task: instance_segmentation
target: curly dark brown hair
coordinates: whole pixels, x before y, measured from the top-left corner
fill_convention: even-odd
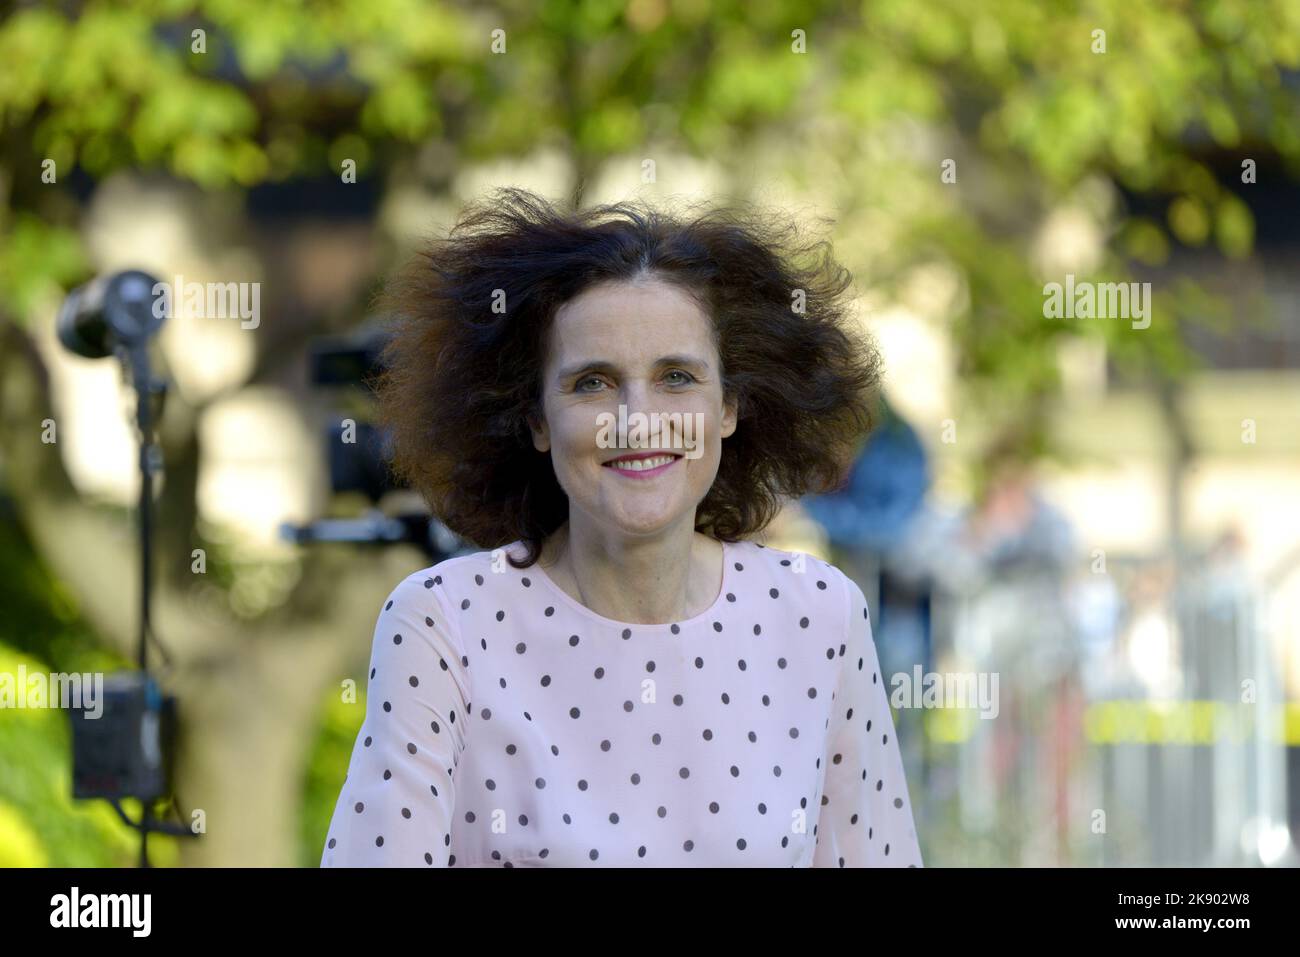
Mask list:
[[[716,480],[696,511],[695,529],[730,543],[758,532],[775,517],[785,498],[836,488],[873,419],[873,404],[880,378],[880,353],[849,321],[852,275],[832,257],[829,241],[809,239],[794,221],[737,201],[676,213],[637,200],[566,211],[523,189],[503,188],[467,206],[447,235],[429,240],[381,293],[381,305],[397,320],[377,379],[380,423],[386,431],[395,475],[421,494],[432,510],[453,532],[482,549],[523,541],[528,553],[515,567],[533,565],[546,538],[568,519],[568,502],[547,455],[534,449],[528,423],[540,419],[540,386],[548,332],[557,308],[595,284],[650,275],[685,289],[713,320],[725,397],[737,401],[737,429],[724,441]]]

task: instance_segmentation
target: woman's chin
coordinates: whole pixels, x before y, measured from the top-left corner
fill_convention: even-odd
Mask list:
[[[630,537],[642,537],[651,536],[675,525],[683,519],[686,513],[677,509],[662,508],[664,509],[623,511],[610,515],[606,520],[607,524],[619,530]]]

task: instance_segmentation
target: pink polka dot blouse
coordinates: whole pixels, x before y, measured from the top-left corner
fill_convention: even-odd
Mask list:
[[[458,556],[412,574],[396,586],[377,615],[364,716],[328,831],[320,866],[467,867],[922,866],[903,766],[863,594],[849,578],[826,561],[747,542],[725,543],[723,587],[711,608],[688,620],[651,626],[602,618],[564,592],[539,565],[516,570],[503,554],[523,555],[522,546]]]

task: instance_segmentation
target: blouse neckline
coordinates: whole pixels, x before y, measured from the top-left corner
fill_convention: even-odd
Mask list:
[[[548,589],[557,595],[558,600],[580,616],[607,627],[616,627],[624,630],[633,629],[660,631],[686,628],[705,621],[716,615],[725,601],[731,579],[731,563],[734,556],[731,544],[718,539],[723,548],[722,563],[722,579],[718,594],[709,607],[691,618],[665,623],[641,623],[625,622],[605,617],[580,602],[559,586],[538,561],[533,567]]]

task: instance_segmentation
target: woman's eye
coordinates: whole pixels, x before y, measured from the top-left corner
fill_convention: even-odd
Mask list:
[[[590,376],[578,381],[577,386],[578,391],[594,391],[602,384],[602,380],[597,376]]]
[[[673,380],[670,384],[685,384],[694,381],[693,377],[689,374],[681,370],[671,370],[665,375],[668,377],[676,376],[681,378]]]

